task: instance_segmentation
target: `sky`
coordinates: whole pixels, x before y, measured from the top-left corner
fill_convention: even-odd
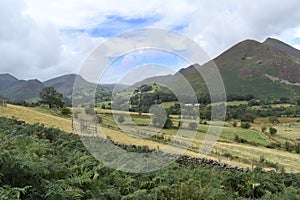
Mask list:
[[[0,18],[1,22],[0,31],[0,73],[9,73],[20,79],[38,79],[42,81],[58,76],[71,73],[78,73],[82,65],[94,49],[117,34],[139,28],[158,28],[175,31],[189,38],[195,42],[207,53],[209,57],[213,58],[240,41],[247,39],[252,39],[262,42],[268,37],[274,37],[300,49],[300,0],[273,1],[269,0],[252,1],[248,0],[220,0],[216,1],[206,0],[195,1],[191,0],[153,0],[149,1],[141,0],[45,0],[0,0]],[[155,69],[154,63],[171,67],[174,72],[184,66],[182,60],[174,58],[174,55],[157,52],[155,57],[151,51],[140,57],[134,52],[119,58],[115,62],[110,76],[105,76],[103,82],[110,83],[118,81],[124,76],[125,71],[121,69],[119,63],[132,63],[131,71],[138,65],[148,65]],[[144,78],[142,70],[136,70],[138,74],[133,77],[134,81]],[[155,70],[160,75],[171,72],[169,70]],[[129,61],[138,57],[139,61],[135,62]],[[126,81],[130,82],[127,76]]]

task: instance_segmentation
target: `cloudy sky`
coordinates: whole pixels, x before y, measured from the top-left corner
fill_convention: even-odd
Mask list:
[[[19,0],[0,0],[0,18],[1,22],[0,31],[0,73],[10,73],[21,79],[28,79],[37,78],[43,81],[56,76],[71,73],[77,73],[84,61],[93,49],[116,34],[138,28],[156,27],[176,31],[190,38],[196,42],[213,58],[239,41],[246,39],[254,39],[262,42],[268,37],[275,37],[300,49],[300,0],[287,0],[283,1],[265,0],[255,1],[251,0],[220,0],[216,1],[206,0],[193,1],[189,0],[153,0],[149,1],[137,0]],[[176,69],[182,67],[182,63],[169,62]],[[118,77],[107,79],[107,82],[114,82]],[[174,61],[171,55],[170,59]]]

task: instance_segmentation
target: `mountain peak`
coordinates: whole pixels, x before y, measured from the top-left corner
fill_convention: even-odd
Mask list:
[[[276,48],[281,51],[295,58],[300,60],[300,51],[289,45],[277,39],[273,38],[269,38],[271,37],[267,38],[263,43],[265,45],[271,46]]]
[[[4,81],[17,81],[18,79],[10,74],[8,73],[2,73],[4,74],[0,74],[0,79]]]

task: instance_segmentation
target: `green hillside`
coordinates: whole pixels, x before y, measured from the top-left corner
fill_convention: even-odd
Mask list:
[[[65,75],[48,80],[44,82],[43,83],[45,87],[51,86],[55,87],[58,91],[66,96],[71,96],[73,92],[73,89],[74,85],[76,79],[77,82],[79,86],[80,85],[79,89],[86,89],[96,87],[94,84],[87,81],[80,76],[75,74],[67,74],[69,75]]]
[[[278,49],[276,45],[270,45],[270,42],[262,43],[252,40],[245,40],[235,45],[223,53],[213,60],[220,72],[223,79],[227,95],[234,94],[244,95],[251,94],[258,98],[276,97],[277,98],[288,96],[300,96],[300,86],[296,86],[300,81],[300,61],[295,57],[282,50],[282,48]],[[201,68],[209,67],[211,61],[201,66],[196,64],[181,70],[173,76],[166,76],[149,78],[135,85],[143,83],[159,82],[168,85],[176,85],[179,91],[185,91],[182,78],[182,75],[187,79],[194,89],[199,98],[208,95],[206,85],[196,69],[201,70]],[[296,51],[300,52],[299,50],[294,49],[294,53]],[[284,44],[286,48],[288,45]]]
[[[25,81],[27,80],[19,80],[11,75],[9,74],[0,74],[0,95],[12,101],[33,101],[39,98],[39,91],[45,86],[37,79]]]

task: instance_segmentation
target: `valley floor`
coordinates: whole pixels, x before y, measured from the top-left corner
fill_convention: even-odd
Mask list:
[[[270,142],[268,136],[253,130],[246,131],[242,129],[234,127],[226,126],[223,131],[218,141],[211,152],[204,157],[237,166],[252,168],[259,165],[267,169],[271,169],[283,167],[286,171],[291,172],[300,173],[300,155],[282,150],[267,148],[262,145]],[[26,107],[11,105],[7,105],[7,107],[0,107],[0,116],[12,118],[13,117],[31,124],[37,123],[41,123],[49,127],[55,127],[70,133],[76,133],[76,131],[72,129],[72,122],[71,118],[62,117],[46,109],[35,107]],[[99,130],[109,138],[116,142],[126,144],[134,144],[140,146],[146,145],[151,149],[164,149],[165,143],[161,141],[147,138],[140,138],[135,135],[130,135],[121,131],[111,122],[112,118],[108,110],[106,111],[100,114],[104,121],[103,126],[97,130]],[[200,125],[198,131],[198,132],[192,142],[192,147],[189,147],[185,154],[194,157],[199,157],[199,147],[202,143],[205,136],[205,130],[207,129],[207,125]],[[234,134],[245,136],[251,140],[251,137],[256,138],[255,141],[258,141],[258,145],[244,144],[233,141]],[[172,153],[182,152],[182,148],[186,148],[184,142],[190,142],[188,137],[183,137],[179,140],[183,142],[183,144],[175,144],[170,148],[166,148],[165,151]],[[163,134],[166,137],[174,138],[174,131],[170,130],[166,130]],[[110,127],[105,125],[105,121],[110,123]],[[136,119],[142,121],[146,119]]]

